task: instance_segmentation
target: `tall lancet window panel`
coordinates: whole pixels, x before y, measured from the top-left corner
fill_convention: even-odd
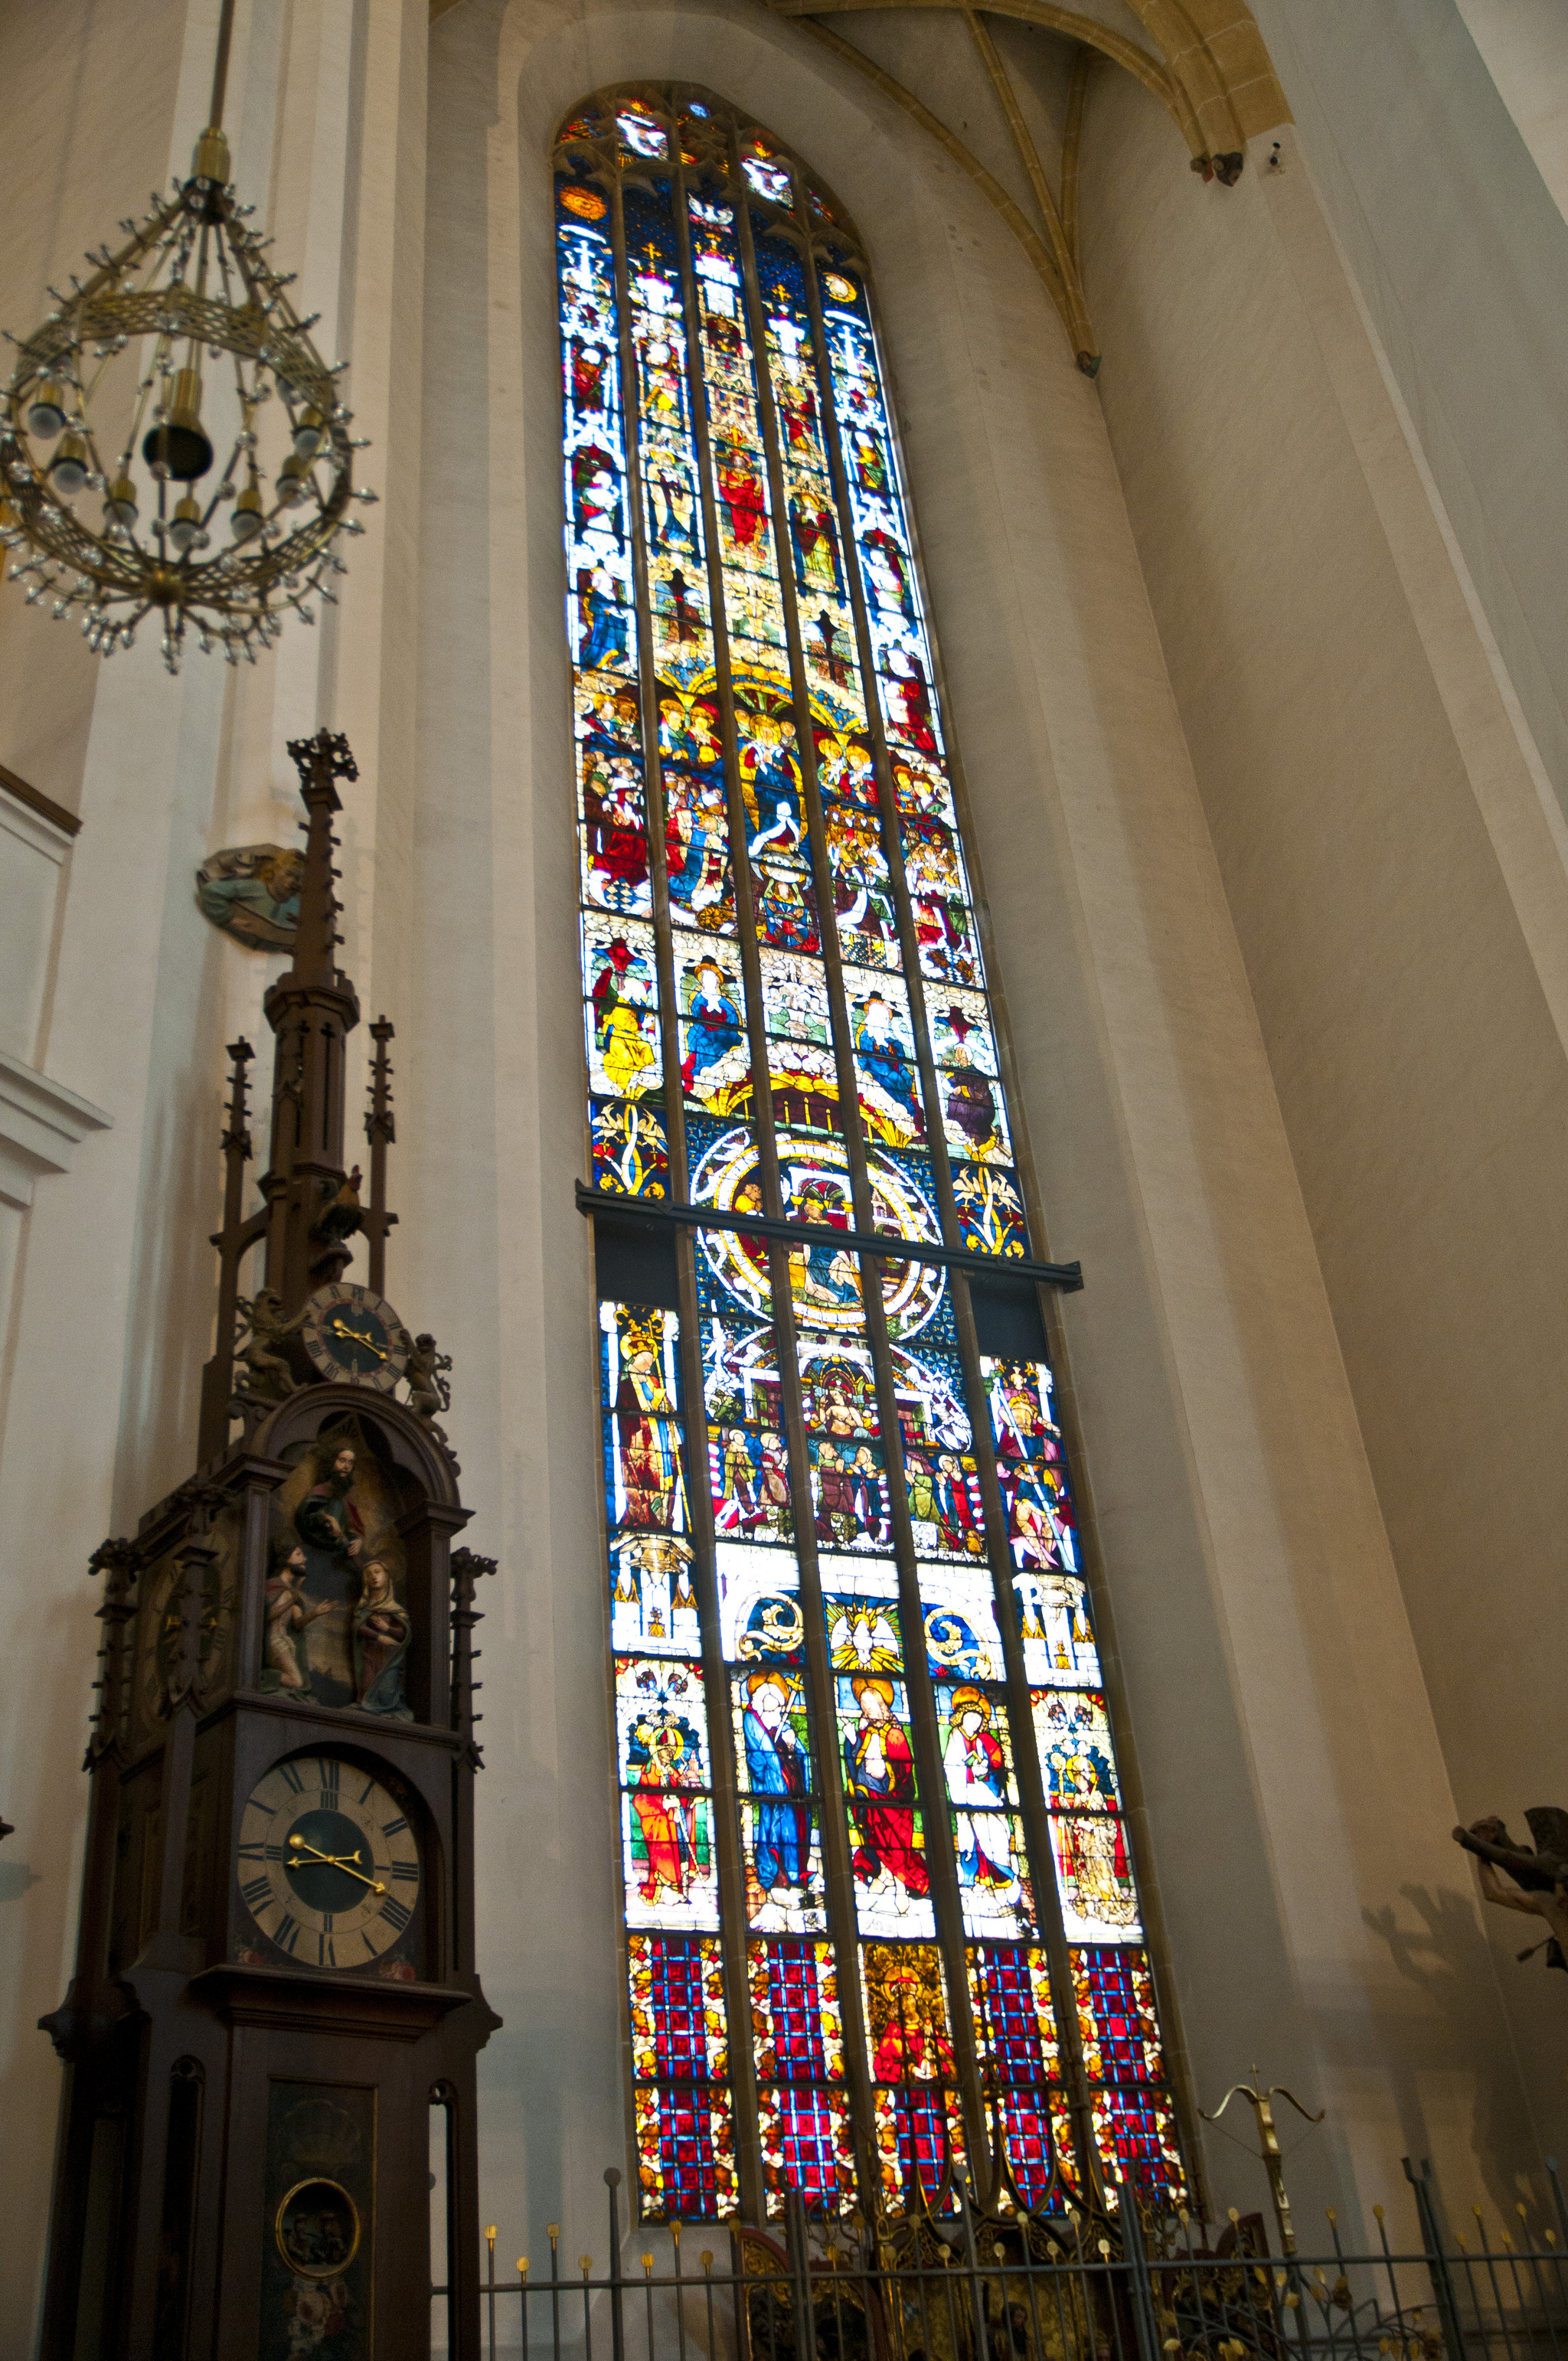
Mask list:
[[[776,141],[708,92],[643,84],[598,94],[565,125],[556,149],[568,600],[573,664],[589,1177],[595,1193],[610,1669],[619,1762],[632,2114],[646,2218],[776,2217],[793,2188],[811,2209],[932,2203],[957,2165],[987,2194],[1039,2206],[1098,2171],[1166,2202],[1182,2193],[1182,2169],[1036,1282],[1015,1134],[863,253],[838,202]]]

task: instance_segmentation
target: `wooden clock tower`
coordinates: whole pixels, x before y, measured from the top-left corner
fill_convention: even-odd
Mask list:
[[[104,1587],[98,1708],[87,1759],[92,1788],[76,1973],[62,2005],[43,2024],[67,2064],[42,2352],[48,2361],[412,2361],[430,2354],[432,2263],[447,2286],[448,2349],[467,2361],[479,2350],[475,2057],[499,2021],[484,2002],[473,1953],[474,1585],[492,1565],[450,1545],[467,1518],[443,1433],[434,1340],[411,1336],[382,1295],[389,1026],[377,1025],[367,1205],[344,1166],[345,1039],[359,1017],[352,984],[336,970],[332,818],[355,768],[345,741],[323,732],[290,749],[302,775],[308,839],[294,962],[266,997],[275,1046],[269,1159],[258,1212],[245,1215],[247,1044],[234,1045],[216,1353],[204,1374],[198,1471],[92,1562]],[[356,1232],[369,1242],[369,1287],[342,1281]],[[238,1293],[244,1258],[262,1249],[266,1273],[252,1300]],[[443,2201],[446,2252],[431,2257],[432,2185]]]

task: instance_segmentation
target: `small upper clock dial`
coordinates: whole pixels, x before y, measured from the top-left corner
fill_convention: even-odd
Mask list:
[[[390,1392],[404,1371],[406,1358],[405,1330],[391,1305],[383,1298],[356,1284],[338,1281],[319,1290],[305,1304],[302,1337],[312,1361],[327,1378]]]
[[[406,1816],[387,1788],[360,1766],[331,1756],[295,1758],[274,1766],[258,1784],[246,1802],[236,1867],[241,1899],[268,1939],[304,1965],[343,1969],[366,1965],[389,1949],[410,1925],[422,1889],[419,1848]]]

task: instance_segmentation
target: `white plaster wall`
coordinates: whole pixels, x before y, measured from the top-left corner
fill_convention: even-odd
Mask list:
[[[1415,429],[1329,231],[1299,144],[1279,134],[1283,171],[1262,170],[1271,135],[1234,191],[1198,190],[1158,109],[1127,79],[1095,83],[1084,154],[1086,275],[1105,357],[1101,384],[1115,456],[1461,1817],[1503,1812],[1553,1799],[1563,1783],[1556,1707],[1565,1668],[1558,1623],[1564,1499],[1556,1410],[1567,1274],[1559,1180],[1568,1138],[1562,980],[1568,919],[1559,816]],[[1400,2076],[1407,2104],[1453,2080],[1452,2033],[1494,1960],[1544,2144],[1562,2139],[1564,2039],[1552,1979],[1514,1965],[1530,1922],[1493,1910],[1479,1931],[1470,1869],[1443,1841],[1433,1791],[1424,1861],[1391,1860],[1387,1892],[1365,1898],[1369,1935],[1425,2029]],[[1480,2090],[1452,2202],[1508,2194],[1497,2092]],[[1368,1724],[1390,1718],[1372,1627],[1350,1618],[1338,1678],[1365,1683]],[[1306,1598],[1311,1617],[1346,1566],[1334,1492],[1324,1491],[1321,1562]],[[1369,1754],[1362,1772],[1376,1806],[1389,1793]]]
[[[1457,0],[1461,16],[1560,210],[1568,217],[1568,20],[1555,0]]]
[[[63,872],[70,857],[71,836],[0,785],[0,1059],[18,1061],[20,1097],[28,1099],[56,950]],[[0,1079],[0,1367],[4,1361],[14,1308],[14,1280],[27,1213],[40,1167],[21,1141],[33,1129],[24,1114],[19,1123],[5,1103],[5,1077]]]
[[[70,851],[70,836],[0,785],[0,1049],[30,1063],[36,1055],[54,938],[61,871]]]
[[[369,479],[409,488],[389,532],[374,509],[327,628],[294,633],[245,680],[198,656],[171,682],[150,644],[102,666],[71,631],[0,591],[0,757],[82,817],[37,1060],[114,1124],[81,1146],[70,1172],[40,1182],[16,1252],[16,1311],[0,1349],[0,1794],[16,1830],[0,1862],[0,2090],[12,2136],[0,2165],[8,2235],[0,2244],[0,2356],[31,2353],[60,2070],[35,2019],[57,2004],[71,1970],[85,1788],[80,1774],[96,1635],[86,1557],[189,1470],[213,1311],[225,1043],[241,1031],[265,1043],[260,998],[276,964],[248,954],[208,926],[194,906],[194,868],[218,845],[292,837],[298,809],[284,741],[324,724],[348,731],[366,774],[344,815],[345,955],[374,1015],[378,990],[394,1001],[408,945],[409,868],[396,850],[411,805],[411,624],[414,600],[426,11],[420,0],[239,0],[227,115],[242,190],[277,231],[329,357],[345,357],[359,426],[376,440]],[[4,311],[25,328],[40,308],[41,288],[172,172],[183,173],[207,108],[218,0],[148,11],[137,0],[97,0],[94,7],[0,15],[0,86],[23,134],[0,151],[0,206],[16,228]],[[412,317],[412,366],[400,367],[397,341]]]
[[[1568,225],[1453,0],[1255,0],[1254,14],[1273,58],[1335,234],[1345,252],[1537,747],[1560,799],[1568,807],[1568,588],[1556,555],[1568,536],[1568,475],[1562,467],[1562,388],[1568,372]]]
[[[12,5],[0,11],[0,82],[7,118],[2,174],[7,232],[0,251],[0,326],[21,337],[36,327],[48,308],[46,285],[63,285],[86,249],[145,201],[170,169],[170,135],[186,10],[182,0],[155,0],[138,14],[137,38],[127,39],[115,12],[87,0],[65,0],[61,6],[38,9]],[[75,629],[24,607],[19,588],[0,586],[0,761],[73,813],[78,807],[96,666]]]
[[[1042,233],[1029,181],[985,66],[961,15],[945,10],[851,11],[833,16],[828,28],[880,65],[935,115],[973,153]],[[1068,46],[1025,27],[1000,22],[989,27],[1010,71],[1014,71],[1018,53],[1054,62],[1064,83]],[[1046,153],[1054,159],[1060,131],[1051,134],[1033,106],[1032,133],[1046,132]],[[1033,98],[1032,75],[1021,74],[1024,106]],[[1065,105],[1065,87],[1058,107]]]
[[[592,1324],[587,1246],[570,1203],[581,1132],[548,140],[566,107],[599,82],[661,74],[700,80],[757,112],[838,189],[870,240],[959,741],[1055,1251],[1084,1255],[1091,1284],[1065,1311],[1141,1781],[1145,1832],[1199,2093],[1210,2102],[1255,2059],[1332,2115],[1299,2171],[1300,2202],[1335,2199],[1356,2236],[1368,2202],[1400,2201],[1399,2154],[1534,2156],[1489,1957],[1461,1896],[1469,1949],[1442,1993],[1402,1977],[1376,1925],[1409,1882],[1452,1881],[1451,1796],[1235,939],[1098,402],[1008,235],[917,132],[798,33],[748,5],[567,9],[547,0],[463,0],[433,28],[423,484],[418,1034],[409,1047],[405,1170],[419,1173],[411,1273],[458,1349],[465,1481],[503,1567],[486,1634],[488,1772],[479,1795],[481,1949],[489,1996],[509,2020],[484,2057],[484,2208],[520,2253],[536,2249],[547,2217],[592,2246],[605,2162],[624,2163],[602,1579],[595,1525]],[[1217,2201],[1254,2205],[1262,2192],[1223,2144],[1210,2149]]]

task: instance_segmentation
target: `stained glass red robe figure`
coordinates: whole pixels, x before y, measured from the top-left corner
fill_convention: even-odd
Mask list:
[[[601,348],[593,344],[573,340],[570,348],[570,374],[572,393],[576,408],[581,411],[598,411],[603,408],[605,356]]]
[[[930,1881],[922,1850],[916,1849],[916,1776],[908,1736],[894,1712],[895,1690],[892,1680],[860,1676],[850,1683],[861,1717],[857,1728],[845,1741],[844,1751],[849,1802],[861,1838],[851,1860],[856,1879],[869,1887],[886,1877],[914,1899],[927,1895]]]
[[[733,542],[737,549],[749,549],[759,541],[765,517],[763,488],[757,465],[747,453],[721,447],[716,454],[719,497],[726,511]]]
[[[588,864],[588,899],[602,908],[627,913],[645,913],[651,906],[649,856],[641,780],[635,764],[626,756],[608,752],[601,744],[585,748],[583,775],[583,824]]]
[[[872,2073],[878,2083],[947,2081],[953,2077],[955,2061],[947,2023],[938,1959],[926,1946],[874,1945],[867,1948],[865,1972],[870,2026],[872,2037]]]
[[[930,692],[919,657],[901,649],[889,654],[890,686],[894,710],[894,726],[899,735],[924,752],[935,755],[938,750],[932,720]]]
[[[653,1906],[666,1893],[680,1904],[685,1902],[697,1864],[697,1804],[688,1791],[698,1784],[700,1775],[696,1763],[689,1760],[682,1731],[669,1725],[637,1731],[631,1751],[634,1762],[640,1755],[631,1801],[646,1858],[640,1891],[643,1902]]]

